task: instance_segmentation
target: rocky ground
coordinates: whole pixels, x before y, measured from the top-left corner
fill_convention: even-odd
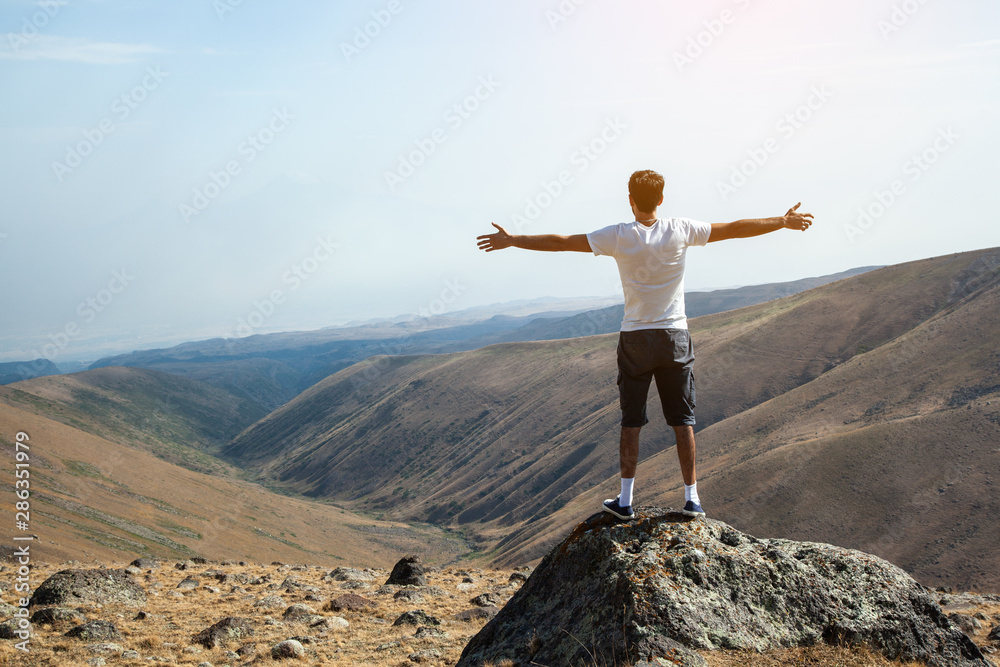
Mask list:
[[[0,665],[60,666],[175,664],[208,667],[279,664],[392,666],[405,664],[454,665],[466,643],[520,586],[524,572],[447,569],[427,571],[422,585],[385,585],[390,573],[384,570],[339,568],[335,570],[307,565],[162,561],[140,563],[141,568],[118,563],[115,568],[127,568],[146,594],[145,602],[50,601],[32,606],[32,615],[45,608],[58,609],[33,622],[28,654],[16,649],[17,638],[0,640]],[[32,576],[35,587],[62,569],[82,567],[73,563],[35,566]],[[12,587],[13,568],[7,564],[0,573],[4,603],[17,603]],[[245,619],[227,623],[215,641],[202,634],[212,626],[228,618]],[[281,642],[293,659],[276,658],[272,652]],[[3,608],[3,618],[9,618],[15,609]],[[88,624],[88,631],[65,634]]]
[[[79,563],[38,564],[31,573],[36,599],[28,654],[16,649],[17,638],[0,640],[0,665],[62,666],[175,664],[205,667],[296,664],[386,667],[418,664],[434,666],[455,665],[467,643],[521,586],[529,570],[425,569],[418,563],[403,563],[392,572],[374,569],[326,568],[306,565],[144,560],[108,566],[124,573],[117,578]],[[819,646],[773,651],[700,651],[710,667],[802,665],[884,666],[917,663],[891,662],[864,647]],[[996,665],[1000,654],[1000,597],[936,591],[933,596]],[[14,566],[0,567],[3,604],[16,603]],[[79,568],[80,575],[53,577],[59,571]],[[2,618],[9,617],[17,610],[1,605]],[[73,584],[84,589],[83,597],[74,597]],[[125,569],[139,587],[131,590]],[[13,625],[0,623],[0,637]],[[504,661],[482,667],[505,667]]]

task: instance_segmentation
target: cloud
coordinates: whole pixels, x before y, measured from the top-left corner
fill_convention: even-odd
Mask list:
[[[49,60],[87,64],[106,65],[125,64],[142,61],[148,54],[163,53],[163,49],[147,44],[132,44],[108,42],[97,42],[82,38],[74,38],[39,34],[29,37],[15,33],[8,33],[6,43],[0,41],[0,59],[15,60]]]

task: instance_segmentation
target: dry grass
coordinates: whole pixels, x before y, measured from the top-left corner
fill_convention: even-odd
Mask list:
[[[234,659],[226,654],[246,643],[257,646],[255,665],[347,665],[363,667],[394,667],[411,663],[407,657],[416,651],[436,649],[441,657],[420,663],[434,667],[454,665],[468,640],[486,624],[482,620],[467,622],[454,619],[454,614],[472,608],[471,598],[486,592],[494,592],[504,604],[517,589],[507,584],[510,572],[446,569],[429,572],[427,589],[420,589],[424,602],[393,599],[397,586],[378,592],[389,573],[384,570],[370,570],[376,579],[359,589],[345,588],[345,582],[323,581],[330,567],[277,565],[198,565],[184,572],[174,568],[176,561],[165,561],[160,568],[135,576],[150,594],[143,610],[161,617],[135,621],[137,609],[111,605],[80,607],[88,620],[111,620],[124,637],[117,644],[140,653],[139,660],[106,656],[109,665],[137,666],[162,663],[146,659],[159,656],[172,665],[197,665],[205,660],[216,666],[244,664],[249,659]],[[94,654],[85,647],[92,643],[62,636],[66,629],[38,625],[27,656],[14,648],[12,641],[0,641],[0,665],[43,667],[85,667]],[[229,615],[250,618],[256,630],[255,636],[217,649],[206,649],[192,642],[192,636]],[[282,615],[286,607],[297,603],[309,605],[319,616],[346,618],[350,628],[321,630],[283,620]],[[441,620],[446,637],[415,638],[416,626],[392,627],[392,623],[404,612],[419,609]],[[270,649],[276,643],[299,635],[312,638],[301,661],[271,660]],[[328,601],[346,593],[356,593],[376,602],[377,606],[361,613],[323,611]],[[221,584],[205,572],[211,570],[271,579],[260,585],[242,584],[243,593],[230,584]],[[292,575],[304,585],[318,587],[317,600],[310,600],[308,590],[275,590],[268,587],[279,584]],[[281,607],[265,610],[253,604],[266,595],[280,595],[285,602]],[[38,567],[33,574],[36,585],[58,570],[69,565]],[[179,592],[176,585],[187,576],[196,576],[202,584],[196,589]],[[474,584],[463,584],[466,571],[474,580]],[[15,601],[10,591],[3,594],[5,602]]]

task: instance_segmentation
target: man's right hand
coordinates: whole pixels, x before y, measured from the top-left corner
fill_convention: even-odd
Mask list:
[[[509,234],[501,227],[494,222],[492,225],[499,231],[496,233],[477,237],[478,247],[487,252],[504,249],[512,246],[514,243],[513,237]]]

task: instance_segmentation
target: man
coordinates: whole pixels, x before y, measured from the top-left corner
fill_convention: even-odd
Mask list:
[[[497,233],[477,237],[478,247],[488,252],[513,247],[541,251],[574,251],[613,256],[618,264],[625,300],[625,312],[618,344],[618,382],[622,415],[620,442],[621,493],[615,498],[604,501],[604,510],[625,521],[634,518],[633,502],[634,480],[638,459],[640,429],[647,423],[646,402],[650,381],[655,377],[663,414],[676,435],[678,456],[685,487],[684,515],[705,516],[697,491],[694,428],[695,393],[693,367],[694,355],[686,321],[684,298],[684,275],[686,248],[729,239],[753,237],[785,228],[804,231],[812,225],[812,214],[798,212],[799,203],[779,217],[710,224],[683,218],[658,218],[657,209],[663,201],[664,177],[651,170],[634,172],[629,181],[629,202],[636,221],[608,226],[589,234],[513,236],[494,223]]]

